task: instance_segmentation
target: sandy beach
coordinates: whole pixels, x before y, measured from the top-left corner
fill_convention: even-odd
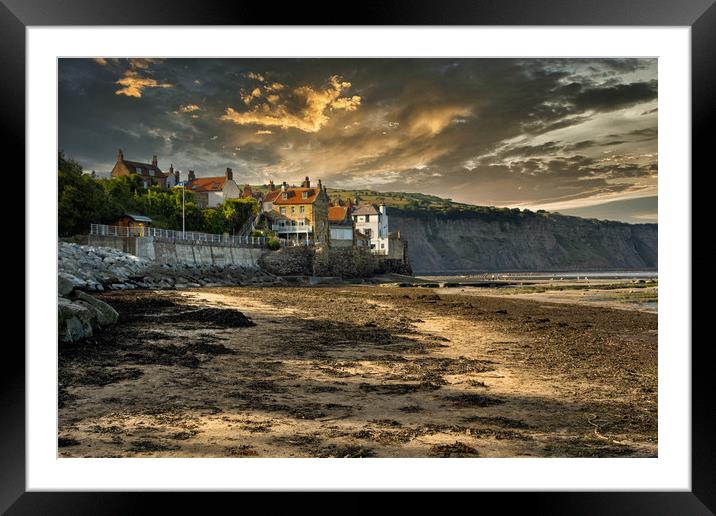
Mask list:
[[[59,347],[59,457],[657,457],[657,314],[650,310],[568,300],[583,295],[545,292],[499,293],[479,289],[441,288],[404,288],[382,285],[336,285],[332,286],[264,288],[239,287],[205,288],[176,291],[122,291],[97,296],[119,310],[121,322],[93,338]]]

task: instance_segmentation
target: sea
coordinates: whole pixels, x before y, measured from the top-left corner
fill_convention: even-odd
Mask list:
[[[526,272],[522,271],[516,272],[480,272],[460,274],[450,270],[440,274],[415,274],[420,278],[439,281],[463,281],[493,279],[516,280],[548,280],[552,279],[557,280],[598,279],[651,279],[658,280],[658,270],[592,270],[572,271],[534,271]]]

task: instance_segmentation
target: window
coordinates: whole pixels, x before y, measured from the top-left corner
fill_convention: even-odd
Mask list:
[[[283,192],[282,194],[282,198],[285,200],[288,199],[288,192]]]
[[[154,176],[154,171],[153,169],[149,169],[149,174],[150,176]]]
[[[281,215],[285,215],[286,211],[285,207],[281,207],[280,209],[280,213]]]
[[[369,222],[370,220],[370,216],[368,215],[367,214],[364,218],[365,222]]]
[[[308,191],[304,191],[302,194],[302,198],[305,199],[309,198],[308,197]]]
[[[295,212],[295,208],[293,205],[291,208],[291,213],[294,214]]]
[[[305,206],[300,206],[299,211],[301,212],[299,213],[304,213],[305,211]]]

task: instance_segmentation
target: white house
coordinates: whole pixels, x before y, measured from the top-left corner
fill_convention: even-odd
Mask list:
[[[382,202],[378,208],[371,204],[362,204],[354,208],[351,215],[355,224],[355,229],[364,235],[369,239],[371,251],[375,254],[386,255],[389,253],[389,242],[388,217],[385,204]]]
[[[197,204],[202,208],[214,208],[228,199],[242,198],[242,191],[233,179],[233,174],[231,168],[227,168],[224,176],[196,178],[193,170],[189,170],[189,175],[186,187],[187,190],[195,193]]]

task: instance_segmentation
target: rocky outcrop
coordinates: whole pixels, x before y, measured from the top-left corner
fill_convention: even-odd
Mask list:
[[[58,242],[58,323],[59,339],[64,342],[76,341],[90,336],[100,329],[116,323],[119,314],[109,305],[93,297],[88,292],[142,288],[151,289],[172,289],[205,286],[261,284],[272,284],[282,280],[269,273],[252,268],[230,265],[225,266],[203,265],[157,264],[111,248],[83,246],[74,243]]]
[[[255,268],[236,265],[204,265],[158,264],[112,248],[89,246],[82,246],[72,243],[60,242],[58,249],[58,293],[62,295],[72,289],[77,289],[89,292],[140,288],[155,289],[167,289],[208,286],[259,284],[272,284],[281,280],[272,274]]]
[[[370,252],[355,248],[324,248],[317,251],[313,262],[313,274],[316,276],[324,276],[344,278],[363,278],[372,276],[380,271],[380,264],[378,258]]]
[[[116,323],[118,319],[118,313],[109,305],[81,291],[71,291],[65,296],[58,295],[58,333],[60,341],[67,342],[77,341],[90,336],[96,331],[102,328]]]
[[[286,247],[263,255],[259,261],[259,264],[262,269],[278,276],[301,275],[313,275],[313,263],[315,251],[312,247],[300,246],[294,247]]]
[[[402,237],[409,242],[409,259],[415,273],[448,273],[486,271],[533,271],[603,269],[650,269],[658,266],[657,243],[657,224],[632,224],[564,216],[546,213],[532,213],[506,216],[502,219],[474,214],[455,216],[431,212],[415,213],[393,209],[390,214],[391,230],[399,230]]]

